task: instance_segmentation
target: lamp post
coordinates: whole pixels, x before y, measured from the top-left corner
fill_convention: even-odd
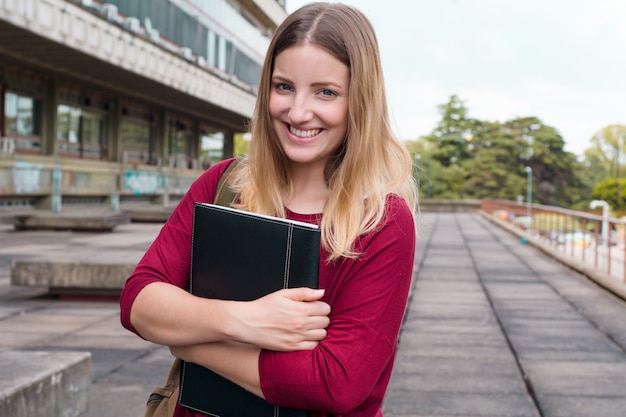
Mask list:
[[[530,231],[532,222],[531,212],[532,196],[532,168],[529,166],[525,166],[525,170],[527,174],[527,207],[528,227],[528,231]]]
[[[609,243],[609,224],[608,220],[609,216],[609,205],[607,201],[601,200],[593,200],[590,204],[590,209],[595,209],[601,207],[603,212],[602,217],[603,219],[601,232],[601,236],[603,244],[608,245]]]

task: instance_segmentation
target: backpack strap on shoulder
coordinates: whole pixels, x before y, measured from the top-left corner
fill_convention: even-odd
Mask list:
[[[226,169],[221,176],[218,182],[215,195],[214,204],[228,207],[232,205],[238,198],[238,194],[233,191],[228,182],[230,177],[239,163],[241,159],[235,159]]]

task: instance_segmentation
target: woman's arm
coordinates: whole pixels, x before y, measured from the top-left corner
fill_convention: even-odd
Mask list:
[[[237,302],[205,299],[193,296],[186,291],[189,285],[193,212],[194,202],[214,201],[216,184],[229,162],[225,161],[212,167],[193,183],[127,281],[120,297],[121,321],[125,327],[151,341],[171,346],[230,340],[243,342],[274,350],[289,350],[307,348],[324,338],[330,309],[327,304],[318,301],[324,293],[310,289],[297,289],[280,291],[252,302]]]
[[[366,242],[364,257],[356,261],[349,261],[334,267],[325,264],[321,270],[327,282],[326,296],[334,306],[326,337],[314,348],[283,352],[261,350],[255,346],[229,342],[170,347],[172,355],[206,367],[271,403],[296,408],[321,410],[340,415],[355,409],[366,401],[375,402],[383,397],[391,370],[397,337],[403,315],[413,268],[414,226],[411,214],[406,212]]]
[[[320,285],[326,288],[325,300],[332,306],[331,321],[327,331],[327,337],[314,349],[309,351],[281,352],[262,351],[259,360],[260,381],[264,396],[271,403],[294,408],[323,410],[329,413],[343,415],[359,407],[378,407],[383,397],[391,374],[398,335],[405,309],[412,276],[415,245],[415,223],[410,209],[396,197],[391,196],[385,223],[378,231],[361,239],[358,243],[364,254],[357,260],[346,260],[332,265],[326,264],[320,265]]]
[[[326,303],[319,301],[325,291],[306,288],[281,290],[254,301],[240,302],[199,298],[171,284],[159,282],[147,285],[137,296],[132,307],[130,321],[139,334],[148,340],[168,346],[179,346],[222,341],[238,341],[277,351],[288,351],[314,348],[326,335],[326,328],[329,322],[330,307]]]
[[[192,362],[210,369],[225,378],[230,380],[255,395],[264,399],[263,393],[260,387],[260,380],[258,368],[258,361],[261,350],[256,346],[233,342],[219,342],[214,343],[186,346],[170,347],[171,354],[188,362]]]
[[[316,409],[340,415],[355,409],[367,401],[375,402],[382,399],[391,373],[397,338],[405,307],[412,275],[415,237],[413,219],[409,211],[403,211],[365,244],[365,254],[361,259],[332,266],[323,264],[320,277],[328,285],[325,298],[334,306],[326,337],[313,349],[304,349],[287,352],[261,351],[258,347],[234,343],[217,343],[172,347],[171,351],[176,356],[210,369],[258,396],[278,405],[304,409]]]

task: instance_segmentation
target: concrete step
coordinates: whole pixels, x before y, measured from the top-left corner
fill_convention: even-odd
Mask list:
[[[13,260],[11,266],[11,284],[15,286],[34,287],[47,287],[52,294],[70,294],[119,295],[125,282],[133,271],[139,259],[139,255],[137,261],[123,262],[84,261],[54,260]]]
[[[87,352],[60,351],[56,352],[22,351],[0,351],[0,367],[2,374],[0,381],[0,416],[21,417],[47,417],[51,416],[68,417],[78,417],[88,409],[88,398],[91,381],[91,354]]]
[[[22,231],[8,230],[1,239],[6,245],[0,245],[0,259],[4,258],[10,268],[10,281],[13,286],[48,288],[50,293],[56,294],[107,295],[119,295],[127,279],[161,229],[163,224],[153,223],[129,223],[116,228],[114,232],[38,231]]]
[[[152,205],[136,206],[128,205],[121,208],[122,212],[128,216],[132,222],[164,223],[167,221],[175,208],[174,205],[163,206],[161,205]]]
[[[99,212],[93,213],[89,211],[71,211],[58,213],[54,213],[49,211],[32,210],[27,212],[9,213],[3,215],[2,218],[3,223],[13,224],[16,230],[78,230],[101,231],[111,231],[120,225],[129,223],[132,219],[125,213],[118,213],[114,212],[106,213]]]

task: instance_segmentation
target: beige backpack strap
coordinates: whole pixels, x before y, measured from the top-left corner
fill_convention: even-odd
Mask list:
[[[232,174],[240,161],[239,159],[235,159],[226,169],[221,176],[217,186],[214,200],[214,204],[228,207],[237,200],[238,194],[233,191],[229,184],[229,179]]]

